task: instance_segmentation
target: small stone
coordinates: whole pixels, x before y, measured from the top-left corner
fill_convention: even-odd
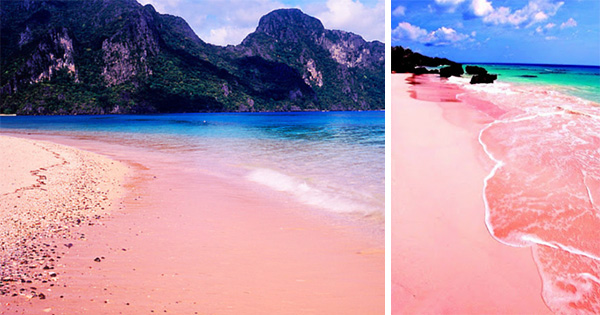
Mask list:
[[[46,298],[46,297],[43,293],[39,293],[38,297],[42,300]]]
[[[96,262],[101,262],[101,259],[98,257],[97,257],[93,260]]]

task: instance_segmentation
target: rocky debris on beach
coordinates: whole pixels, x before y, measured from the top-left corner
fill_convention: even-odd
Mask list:
[[[37,183],[29,186],[21,187],[12,192],[0,194],[0,296],[47,299],[49,294],[48,290],[60,281],[60,270],[58,262],[76,242],[81,236],[80,229],[102,218],[111,204],[111,199],[118,196],[116,189],[122,179],[110,174],[117,166],[108,159],[94,154],[46,142],[18,139],[0,136],[3,150],[20,145],[35,146],[40,152],[47,151],[54,156],[55,163],[31,171],[30,175],[37,177]],[[125,166],[118,164],[122,169],[124,175]],[[42,179],[44,184],[39,184]]]

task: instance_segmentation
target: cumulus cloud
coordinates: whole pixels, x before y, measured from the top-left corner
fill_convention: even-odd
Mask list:
[[[492,9],[488,14],[483,17],[484,22],[497,25],[502,24],[508,24],[517,27],[525,26],[528,27],[534,24],[542,22],[546,20],[551,16],[554,16],[558,10],[565,2],[556,2],[549,0],[530,0],[526,6],[513,12],[509,7],[499,7],[496,9]]]
[[[397,17],[400,16],[404,16],[406,11],[406,7],[402,6],[398,6],[392,11],[392,15]]]
[[[489,14],[493,12],[493,8],[491,2],[489,2],[485,0],[473,0],[471,3],[471,8],[474,15],[479,17],[488,15]]]
[[[392,36],[393,40],[408,40],[424,44],[428,46],[446,46],[470,39],[469,35],[458,33],[453,28],[441,27],[434,31],[429,32],[427,30],[411,24],[407,22],[400,22],[396,28],[392,30]]]
[[[567,21],[562,23],[560,27],[562,29],[566,28],[575,27],[577,26],[577,22],[572,18],[569,18]]]

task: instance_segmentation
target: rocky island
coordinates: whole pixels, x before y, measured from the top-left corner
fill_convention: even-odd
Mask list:
[[[48,1],[23,1],[2,1],[0,5],[2,35],[1,40],[0,113],[21,115],[138,113],[292,111],[331,110],[372,110],[384,108],[384,45],[379,41],[368,42],[358,35],[343,31],[325,29],[320,21],[296,9],[276,10],[262,17],[257,28],[238,45],[225,47],[212,45],[199,38],[183,18],[159,13],[150,5],[143,6],[134,0]]]

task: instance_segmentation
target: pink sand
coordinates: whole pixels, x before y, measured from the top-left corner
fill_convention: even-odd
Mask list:
[[[307,214],[304,208],[289,198],[273,197],[272,193],[235,182],[229,182],[145,151],[97,141],[47,137],[53,141],[108,155],[135,168],[135,174],[126,187],[128,192],[121,204],[103,224],[85,229],[86,241],[75,242],[73,248],[67,249],[58,269],[58,285],[52,288],[45,300],[14,299],[9,301],[10,311],[82,314],[151,313],[224,314],[382,314],[384,310],[384,243],[367,239],[351,227],[327,222],[320,218]]]
[[[509,247],[494,240],[487,230],[484,220],[485,209],[482,197],[483,181],[493,166],[485,157],[477,141],[478,132],[487,120],[470,107],[449,98],[446,91],[436,97],[432,83],[426,82],[410,87],[405,74],[393,74],[392,79],[392,214],[392,313],[397,314],[430,313],[542,314],[550,313],[541,296],[541,280],[529,249]],[[412,88],[414,96],[429,94],[426,101],[410,98]]]

